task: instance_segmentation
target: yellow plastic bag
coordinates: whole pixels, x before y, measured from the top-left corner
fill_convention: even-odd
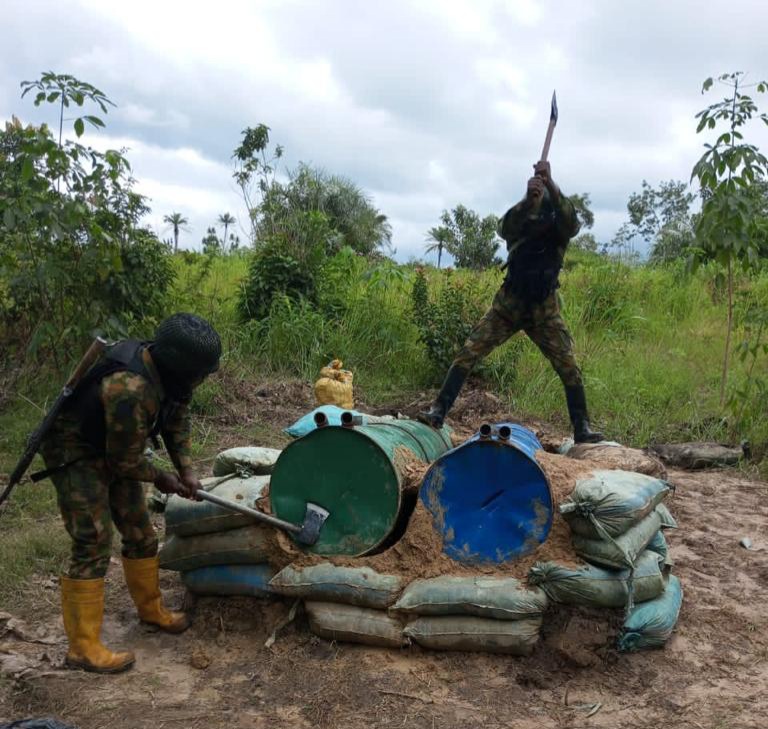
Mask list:
[[[314,385],[317,405],[335,405],[342,408],[349,409],[354,409],[353,386],[353,372],[341,369],[343,361],[336,359],[320,370],[320,377]]]

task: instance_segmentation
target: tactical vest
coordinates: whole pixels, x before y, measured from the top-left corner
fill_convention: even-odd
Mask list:
[[[561,253],[555,239],[555,217],[552,211],[551,220],[541,221],[528,221],[523,225],[522,242],[510,252],[504,286],[511,293],[525,302],[539,304],[555,291],[559,284],[559,274],[563,263]]]
[[[66,407],[63,412],[76,415],[80,423],[80,432],[83,439],[99,453],[104,453],[106,449],[106,428],[104,407],[100,395],[101,382],[109,375],[119,372],[128,372],[142,376],[151,384],[155,381],[143,361],[143,353],[149,343],[135,340],[124,340],[113,345],[105,354],[86,374],[77,386]],[[166,400],[162,401],[159,414],[150,431],[150,437],[155,439],[162,429],[164,421],[175,403]]]

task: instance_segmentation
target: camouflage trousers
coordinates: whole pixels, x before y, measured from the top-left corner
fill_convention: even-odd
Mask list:
[[[122,537],[122,555],[131,559],[151,557],[157,554],[158,542],[147,508],[142,483],[135,481],[122,480],[111,472],[103,458],[94,458],[75,463],[65,470],[51,475],[57,494],[59,507],[66,529],[72,540],[71,562],[67,573],[71,579],[89,579],[105,577],[110,560],[114,523]],[[43,444],[42,454],[48,468],[74,460],[80,454],[54,441]]]
[[[566,387],[584,383],[573,353],[573,340],[561,315],[556,291],[540,304],[527,304],[508,292],[502,287],[496,295],[491,308],[472,330],[462,348],[454,360],[453,365],[469,371],[481,360],[519,331],[524,331],[548,360]]]

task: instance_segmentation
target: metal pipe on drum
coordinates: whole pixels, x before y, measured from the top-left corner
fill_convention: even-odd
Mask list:
[[[512,431],[509,425],[503,425],[498,428],[498,435],[501,440],[507,441],[511,438]]]
[[[490,438],[492,433],[492,427],[489,423],[485,423],[481,425],[479,430],[480,438],[484,440]]]
[[[349,411],[345,411],[340,416],[342,427],[353,427],[358,426],[363,424],[363,419],[361,415],[356,415]]]
[[[328,420],[326,415],[322,412],[317,412],[314,416],[314,421],[317,428],[321,428],[328,425]]]

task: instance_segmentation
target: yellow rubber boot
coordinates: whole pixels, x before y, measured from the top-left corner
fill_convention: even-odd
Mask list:
[[[163,606],[161,593],[159,587],[159,561],[158,556],[141,559],[131,559],[123,558],[123,564],[127,585],[138,611],[140,619],[144,622],[154,625],[169,633],[180,633],[184,631],[190,626],[191,622],[185,613],[171,611]]]
[[[69,650],[66,657],[66,664],[71,667],[99,673],[116,673],[124,671],[131,667],[135,660],[134,654],[130,652],[112,652],[101,643],[100,634],[104,609],[104,578],[81,580],[60,577],[64,626],[69,642]]]

